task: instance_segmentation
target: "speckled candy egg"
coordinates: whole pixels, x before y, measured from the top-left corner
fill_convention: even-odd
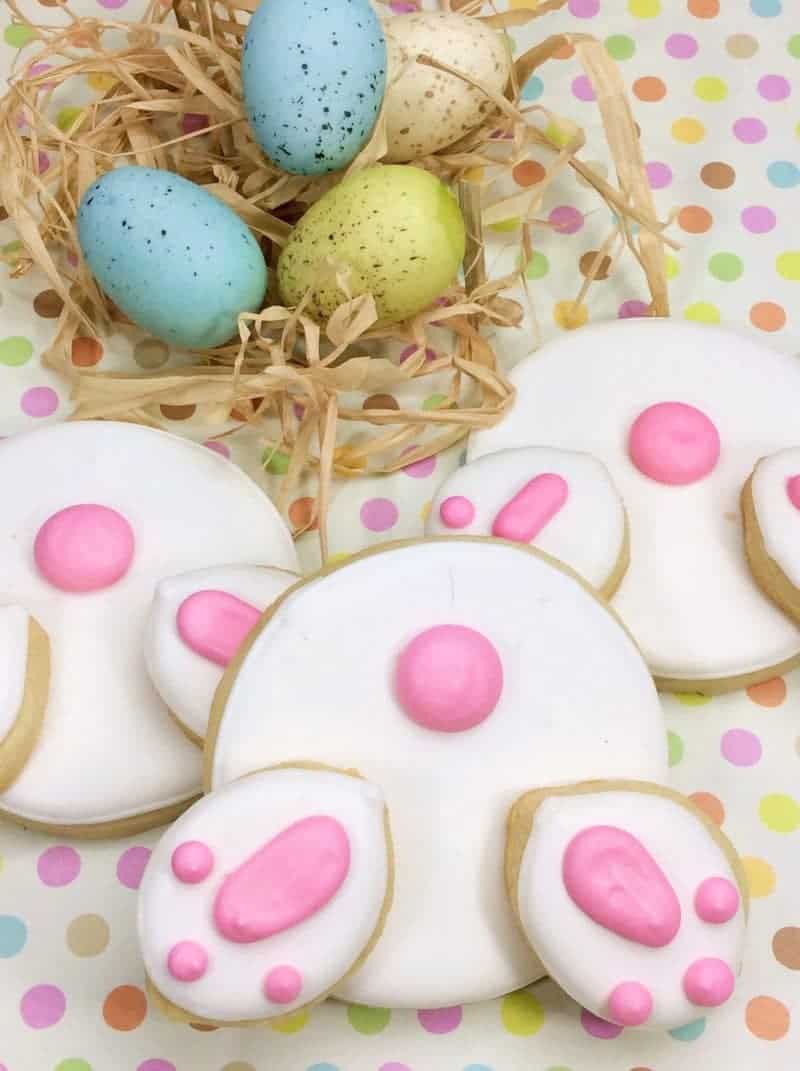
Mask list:
[[[133,322],[167,343],[192,349],[217,347],[236,335],[239,313],[260,309],[267,282],[267,269],[261,250],[247,227],[229,207],[194,183],[168,171],[132,166],[110,171],[87,189],[78,212],[78,236],[83,256],[102,289]]]
[[[276,166],[294,174],[315,175],[343,169],[353,160],[370,136],[383,100],[387,64],[386,45],[380,23],[367,0],[263,0],[249,23],[244,42],[241,67],[245,108],[256,140]]]
[[[494,107],[485,94],[457,77],[428,66],[412,64],[399,79],[387,87],[385,110],[389,151],[385,159],[392,162],[404,162],[417,159],[453,143],[480,125]],[[385,19],[384,25],[389,51],[389,71],[395,72],[416,55],[425,54],[459,70],[499,94],[504,92],[511,74],[511,55],[503,36],[476,19],[453,13],[421,13]]]
[[[465,252],[465,225],[454,195],[435,176],[419,168],[394,165],[376,165],[350,175],[313,205],[294,229],[278,261],[278,280],[284,302],[295,306],[313,285],[309,313],[319,319],[327,317],[347,298],[336,286],[334,273],[326,265],[326,259],[348,268],[351,295],[373,294],[381,322],[403,320],[429,306],[454,281]]]

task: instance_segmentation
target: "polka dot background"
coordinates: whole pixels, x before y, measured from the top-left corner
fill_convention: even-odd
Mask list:
[[[800,673],[711,700],[692,694],[664,697],[671,781],[733,837],[740,851],[752,901],[748,956],[736,996],[724,1011],[665,1034],[637,1034],[605,1023],[568,1000],[549,981],[484,1005],[403,1011],[330,1004],[263,1031],[217,1030],[169,1024],[150,1007],[134,942],[135,895],[156,834],[121,843],[71,843],[0,826],[0,1071],[263,1071],[528,1071],[670,1071],[715,1066],[731,1071],[786,1071],[800,1049]],[[796,222],[800,193],[800,29],[795,0],[569,0],[563,11],[511,32],[519,51],[552,31],[593,33],[617,61],[630,91],[658,210],[681,247],[667,254],[673,316],[741,329],[800,356],[800,242]],[[600,251],[614,221],[585,185],[566,175],[546,198],[527,270],[544,338],[593,320],[643,316],[648,294],[631,259],[616,266]],[[60,310],[60,300],[43,278],[7,280],[0,280],[0,434],[9,435],[69,415],[66,385],[40,363]],[[329,531],[335,560],[386,539],[419,535],[436,486],[459,463],[459,450],[435,460],[413,461],[391,478],[347,483],[336,490]],[[524,98],[578,118],[589,135],[583,158],[608,174],[592,86],[567,54],[542,67],[524,88]],[[158,371],[176,358],[162,342],[124,331],[110,340],[75,339],[70,357],[80,369]],[[213,440],[192,406],[164,406],[164,425],[232,458],[273,490],[289,461],[279,450],[262,458],[245,436]],[[316,564],[313,488],[300,486],[287,510],[307,568]],[[31,34],[2,15],[0,61],[5,71],[20,50],[23,63]],[[105,78],[91,75],[81,99],[58,101],[54,122],[68,131],[85,100],[108,88]],[[490,270],[500,271],[520,221],[512,219],[492,229],[489,254]],[[141,0],[75,0],[81,12],[127,18]],[[543,176],[544,156],[516,167],[510,191],[534,187]],[[506,335],[503,350],[510,362],[528,351],[529,333]],[[395,410],[406,397],[378,393],[362,400],[364,409]],[[443,389],[429,383],[417,403],[433,408],[447,404]],[[8,257],[19,247],[9,224],[0,222],[0,247]],[[575,305],[580,278],[594,272],[597,278],[584,305]],[[497,0],[497,9],[535,9],[538,0]],[[415,0],[395,0],[395,14],[417,10]],[[206,118],[185,116],[184,129],[201,129]],[[39,0],[51,13],[56,0]]]

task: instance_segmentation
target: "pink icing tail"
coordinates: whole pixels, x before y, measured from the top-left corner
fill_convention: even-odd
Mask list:
[[[190,595],[179,607],[176,620],[179,634],[186,645],[198,654],[223,667],[228,665],[260,618],[260,610],[227,592],[216,590],[203,590]]]

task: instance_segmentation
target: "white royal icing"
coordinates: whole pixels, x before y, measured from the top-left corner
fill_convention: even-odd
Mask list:
[[[255,769],[300,758],[343,768],[353,767],[385,792],[392,825],[396,867],[395,899],[381,939],[365,964],[336,993],[345,999],[379,1006],[438,1007],[493,997],[528,983],[543,971],[520,937],[503,883],[503,849],[508,808],[522,792],[536,786],[599,776],[658,780],[665,775],[665,740],[660,706],[646,667],[629,636],[582,584],[527,548],[489,541],[448,539],[408,544],[359,558],[326,576],[312,578],[287,595],[253,643],[232,685],[211,758],[214,789]],[[493,645],[503,667],[503,690],[493,711],[471,730],[435,732],[409,717],[396,697],[394,680],[399,654],[422,632],[444,624],[477,630]]]
[[[604,466],[594,458],[586,454],[543,447],[531,447],[504,451],[482,458],[457,470],[440,488],[433,500],[426,524],[426,535],[490,535],[499,513],[528,483],[539,475],[552,473],[561,476],[567,485],[567,496],[564,504],[531,541],[533,545],[568,565],[597,589],[604,587],[619,565],[625,545],[625,515],[623,505]],[[442,518],[448,516],[446,501],[463,497],[475,508],[472,522],[456,529]]]
[[[28,665],[30,614],[21,606],[1,606],[0,611],[0,745],[12,729],[20,713],[25,689]]]
[[[194,736],[202,739],[205,735],[211,703],[222,675],[222,667],[193,650],[182,638],[177,627],[178,610],[185,600],[194,593],[205,590],[224,591],[262,611],[299,578],[296,574],[278,569],[243,565],[211,568],[167,578],[158,584],[145,631],[145,658],[152,681],[169,709]]]
[[[510,412],[498,426],[470,437],[469,460],[503,449],[536,443],[591,453],[605,463],[624,501],[629,523],[631,564],[612,603],[635,635],[655,676],[703,682],[765,671],[800,654],[800,630],[764,596],[750,575],[744,551],[739,496],[758,459],[800,441],[800,362],[733,333],[665,321],[645,320],[596,326],[566,335],[518,365],[511,377],[518,395]],[[720,458],[708,476],[684,486],[667,486],[646,477],[632,464],[627,451],[630,428],[644,409],[661,402],[681,402],[701,409],[719,430]]]
[[[674,800],[656,793],[613,790],[547,797],[536,810],[531,834],[522,856],[517,887],[519,917],[526,934],[555,981],[587,1009],[604,1019],[612,1018],[607,1000],[617,984],[636,981],[650,991],[654,1005],[645,1027],[668,1029],[696,1020],[710,1010],[688,1000],[683,989],[684,974],[693,963],[704,958],[721,959],[735,975],[741,967],[746,920],[739,889],[739,906],[734,916],[723,923],[704,922],[695,908],[696,892],[707,878],[722,878],[736,887],[736,877],[724,851],[695,814]],[[567,893],[562,875],[565,850],[573,837],[584,829],[610,825],[635,836],[666,876],[680,904],[680,930],[664,947],[650,947],[621,936],[590,918]]]
[[[766,553],[779,567],[793,585],[800,588],[800,509],[793,503],[788,492],[789,481],[800,474],[800,447],[780,451],[759,461],[754,471],[751,488],[754,507]]]
[[[297,768],[266,771],[235,781],[199,801],[174,823],[158,844],[146,868],[139,895],[139,938],[146,971],[160,992],[179,1007],[201,1018],[224,1021],[260,1020],[287,1014],[325,994],[346,974],[367,947],[378,926],[390,886],[390,860],[385,831],[385,804],[379,789],[367,781],[341,773]],[[345,834],[350,857],[345,876],[326,904],[302,920],[269,936],[243,943],[227,938],[215,923],[215,903],[225,878],[281,833],[305,819],[321,817],[337,822]],[[180,845],[196,843],[206,846],[213,864],[207,876],[196,882],[181,881],[173,867],[173,854]],[[176,943],[192,941],[207,953],[208,967],[197,980],[178,980],[169,968],[169,956]],[[277,1002],[266,997],[265,982],[271,970],[292,967],[302,985],[293,1000]]]
[[[0,554],[3,596],[27,608],[49,633],[52,682],[42,732],[29,761],[12,787],[0,796],[0,809],[32,821],[77,827],[132,817],[187,800],[199,790],[201,762],[197,751],[176,725],[150,683],[142,654],[145,622],[156,585],[163,577],[221,562],[265,562],[293,570],[297,563],[289,533],[269,500],[241,471],[209,449],[152,429],[126,423],[78,422],[55,425],[5,440],[0,451],[0,487],[5,505],[0,516]],[[72,593],[60,589],[41,576],[32,554],[37,534],[49,517],[74,504],[100,505],[118,511],[132,527],[135,544],[130,568],[121,579],[99,591]]]

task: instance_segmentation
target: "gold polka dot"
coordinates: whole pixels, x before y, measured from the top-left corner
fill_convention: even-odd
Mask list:
[[[588,311],[585,305],[571,300],[561,300],[554,306],[554,318],[557,325],[564,330],[573,330],[584,325],[588,319]]]
[[[193,416],[197,407],[193,404],[176,405],[162,404],[160,408],[162,415],[167,419],[174,421],[181,421],[189,419]]]
[[[140,341],[135,345],[133,353],[134,359],[141,368],[150,370],[162,367],[167,361],[169,357],[169,350],[166,344],[156,339],[149,338]]]
[[[800,970],[800,927],[788,926],[777,931],[773,938],[772,945],[773,953],[777,961],[787,968],[794,970]]]
[[[54,319],[59,316],[63,308],[63,301],[56,291],[51,289],[46,289],[37,294],[33,302],[33,308],[37,315],[43,318],[50,319]]]
[[[109,942],[109,928],[107,922],[100,916],[96,914],[84,914],[73,919],[68,926],[66,937],[68,947],[73,954],[82,958],[91,957],[101,954],[106,948]]]
[[[603,280],[607,279],[612,265],[611,257],[604,255],[600,256],[598,250],[590,250],[583,254],[580,259],[579,266],[580,271],[583,276],[588,278],[592,272],[593,268],[595,273],[593,277],[596,280]]]

